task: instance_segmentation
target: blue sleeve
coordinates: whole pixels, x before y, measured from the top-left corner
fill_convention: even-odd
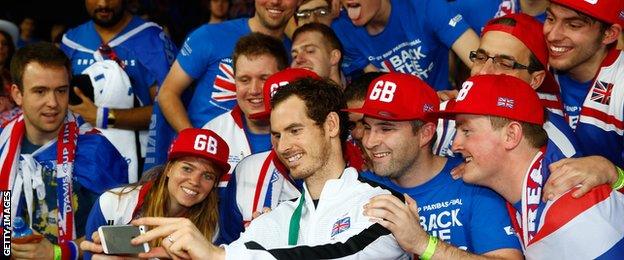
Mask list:
[[[457,12],[457,10],[446,1],[432,0],[426,2],[428,6],[423,10],[429,10],[423,13],[425,16],[425,28],[429,28],[433,31],[440,41],[450,48],[454,43],[469,27],[462,15]]]
[[[495,16],[502,1],[498,0],[460,0],[458,1],[450,1],[449,4],[453,7],[465,18],[467,22],[473,30],[479,34],[487,22]]]
[[[220,213],[219,223],[220,231],[218,241],[225,244],[228,244],[239,238],[244,229],[243,218],[237,203],[236,198],[237,185],[236,178],[236,171],[234,171],[228,184],[221,194],[222,196],[219,205],[219,215]]]
[[[128,165],[126,161],[111,143],[103,136],[99,134],[84,134],[79,136],[74,173],[79,182],[94,193],[100,194],[109,189],[117,187],[128,183]]]
[[[92,241],[92,234],[97,231],[100,226],[107,225],[107,221],[104,217],[100,207],[99,197],[94,204],[88,216],[85,228],[85,239],[88,241]],[[91,260],[92,254],[87,251],[84,251],[83,256],[85,260]]]
[[[489,189],[480,187],[474,187],[479,190],[473,193],[474,198],[472,200],[469,232],[474,254],[483,254],[495,250],[507,248],[514,248],[522,251],[521,246],[518,238],[512,230],[510,218],[506,206],[505,201],[496,193]]]
[[[194,79],[200,78],[205,72],[209,65],[217,61],[215,57],[212,57],[213,47],[212,37],[207,30],[207,25],[205,25],[200,27],[190,34],[185,41],[177,57],[177,60],[183,70]]]
[[[175,53],[177,52],[176,47],[166,34],[161,29],[153,28],[150,32],[149,43],[145,46],[150,46],[150,48],[139,48],[137,53],[140,57],[138,60],[145,66],[151,75],[152,82],[156,82],[160,86],[163,82],[175,57]]]
[[[342,72],[346,75],[352,75],[357,72],[364,69],[369,63],[365,56],[359,52],[357,48],[358,44],[353,41],[353,35],[358,35],[353,30],[358,30],[357,27],[353,26],[345,11],[343,10],[338,18],[332,23],[332,27],[342,44],[343,48],[343,60],[341,66]]]

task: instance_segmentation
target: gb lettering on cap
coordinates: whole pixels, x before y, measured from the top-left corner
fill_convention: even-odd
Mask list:
[[[389,73],[381,76],[372,81],[368,88],[367,97],[363,104],[362,108],[352,109],[345,109],[344,111],[355,113],[361,113],[367,116],[384,120],[395,121],[403,121],[416,120],[431,121],[427,113],[437,111],[439,104],[439,100],[434,89],[418,77],[412,75],[400,73]]]
[[[225,172],[229,172],[230,166],[228,163],[229,153],[229,148],[226,142],[218,135],[214,132],[207,129],[188,128],[181,131],[176,139],[172,142],[168,156],[168,160],[172,160],[181,157],[188,156],[204,158],[213,162],[222,168]]]

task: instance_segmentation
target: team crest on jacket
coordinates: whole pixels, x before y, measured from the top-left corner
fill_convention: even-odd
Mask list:
[[[331,238],[333,238],[338,234],[349,229],[350,227],[350,217],[347,217],[340,219],[333,224],[331,234]]]

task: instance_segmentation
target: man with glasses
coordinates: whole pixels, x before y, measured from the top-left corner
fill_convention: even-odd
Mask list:
[[[556,147],[567,157],[575,157],[579,155],[578,146],[578,141],[562,116],[562,107],[558,92],[558,86],[549,71],[545,70],[548,60],[548,55],[544,39],[539,33],[542,25],[534,18],[525,14],[513,14],[493,19],[484,27],[480,44],[478,49],[470,52],[470,59],[474,62],[470,75],[501,74],[517,77],[530,85],[538,94],[542,103],[547,109],[548,118],[544,126],[548,134],[549,140]],[[455,134],[454,121],[450,120],[445,120],[438,129],[438,134],[442,138],[435,150],[442,154],[448,155],[452,154],[450,149],[452,140]]]
[[[330,26],[337,13],[340,10],[334,10],[339,6],[331,6],[332,2],[339,2],[336,0],[304,0],[297,10],[294,17],[296,22],[297,26],[301,26],[311,22],[321,23]]]

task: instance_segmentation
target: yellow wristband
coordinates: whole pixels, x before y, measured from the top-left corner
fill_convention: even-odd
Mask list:
[[[612,184],[612,188],[615,190],[618,190],[623,188],[624,186],[624,170],[616,166],[616,169],[618,174],[618,178],[616,182]]]
[[[62,251],[60,246],[58,245],[53,245],[54,255],[54,260],[61,260],[62,258],[61,253]]]
[[[428,244],[424,252],[420,257],[420,259],[425,260],[430,260],[434,254],[437,246],[438,240],[439,239],[435,236],[429,236],[429,239]]]

